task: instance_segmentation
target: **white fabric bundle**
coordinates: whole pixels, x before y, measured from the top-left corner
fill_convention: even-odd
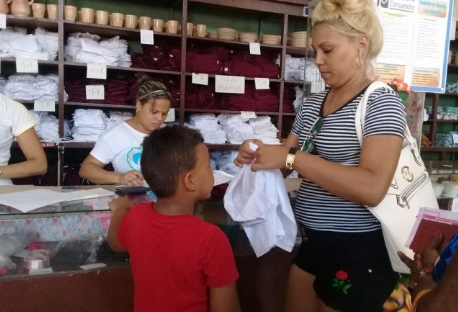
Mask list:
[[[218,120],[214,114],[192,114],[190,117],[190,126],[199,130],[203,137],[205,143],[210,144],[224,144],[227,140],[225,132],[222,129],[220,124],[219,126]]]
[[[294,248],[297,232],[297,227],[287,193],[282,174],[279,169],[253,172],[250,165],[244,165],[242,169],[237,173],[229,185],[224,198],[224,207],[233,220],[241,223],[252,246],[257,257],[264,255],[272,248],[277,246],[289,252]]]
[[[58,76],[53,74],[45,75],[47,76],[39,75],[35,76],[26,74],[14,74],[9,77],[3,89],[3,93],[12,99],[23,100],[43,100],[58,101]]]
[[[255,138],[260,140],[266,144],[279,144],[280,140],[277,137],[278,129],[273,125],[269,116],[260,116],[249,120],[249,124],[252,126],[255,136]]]
[[[67,40],[67,44],[65,47],[65,54],[66,60],[76,62],[82,63],[103,64],[112,66],[131,67],[131,58],[127,51],[128,46],[126,41],[117,36],[107,40],[100,41],[100,37],[96,35],[77,33],[72,33]]]
[[[0,31],[0,58],[6,58],[11,57],[44,60],[55,60],[57,56],[58,46],[58,37],[57,33],[48,32],[38,27],[35,31],[35,35],[31,34],[28,35],[24,29],[16,28],[8,28]]]
[[[105,131],[106,127],[106,122],[107,118],[103,111],[98,109],[76,109],[73,115],[73,120],[74,126],[72,129],[72,135],[74,140],[81,141],[97,141],[100,135]]]

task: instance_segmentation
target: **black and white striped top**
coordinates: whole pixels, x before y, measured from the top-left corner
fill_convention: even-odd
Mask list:
[[[301,146],[306,136],[308,137],[311,126],[318,117],[322,117],[324,122],[322,130],[313,140],[314,144],[314,153],[327,160],[347,166],[358,166],[361,150],[355,128],[355,118],[356,110],[365,90],[363,91],[334,113],[323,118],[322,105],[327,96],[327,90],[309,97],[297,116],[293,125],[292,132],[299,137],[299,146]],[[315,230],[339,232],[367,232],[379,229],[380,225],[374,216],[365,208],[361,204],[343,199],[332,194],[316,185],[309,180],[303,179],[296,202],[295,211],[296,218],[300,224]],[[376,90],[370,95],[367,106],[365,125],[363,132],[363,137],[386,134],[395,135],[403,137],[406,124],[406,115],[405,108],[398,96],[393,91],[386,88],[381,88]]]

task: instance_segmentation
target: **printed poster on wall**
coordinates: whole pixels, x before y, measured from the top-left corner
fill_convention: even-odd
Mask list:
[[[453,9],[453,0],[376,0],[384,32],[384,47],[377,60],[377,74],[380,80],[390,82],[395,78],[406,82],[414,92],[445,93],[447,70],[447,64],[450,42],[450,32]]]

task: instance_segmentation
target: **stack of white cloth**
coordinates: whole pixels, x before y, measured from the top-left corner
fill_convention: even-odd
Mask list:
[[[48,142],[59,142],[59,123],[57,117],[46,112],[40,112],[31,110],[30,112],[32,116],[36,122],[35,130],[37,134],[41,141]],[[70,135],[70,129],[67,120],[64,123],[64,131],[66,135]]]
[[[280,170],[251,171],[251,165],[244,165],[231,181],[224,197],[224,207],[233,220],[241,223],[257,257],[262,256],[275,246],[277,246],[289,252],[292,250],[295,244],[297,232],[297,227],[282,175]]]
[[[238,151],[231,150],[233,151],[214,151],[210,153],[210,163],[212,168],[216,170],[220,170],[230,174],[234,175],[241,169],[234,164],[234,159],[238,156]]]
[[[285,61],[285,80],[306,81],[318,81],[320,78],[320,73],[317,67],[313,58],[307,58],[301,57],[299,58],[293,57],[287,53]],[[280,64],[281,59],[280,54],[276,60],[277,65],[281,65]]]
[[[214,114],[192,114],[190,117],[190,123],[191,127],[198,129],[202,135],[205,143],[210,144],[224,144],[227,140],[225,132],[222,129],[221,125],[219,125],[218,120]]]
[[[247,139],[251,139],[255,138],[255,135],[252,126],[246,123],[247,119],[242,118],[241,114],[220,114],[217,118],[219,122],[222,126],[222,128],[226,134],[229,143],[234,144],[240,144]]]
[[[35,30],[35,35],[31,34],[27,34],[27,30],[20,28],[8,28],[0,31],[0,58],[12,58],[10,57],[44,60],[56,60],[58,49],[58,34],[56,33],[48,32],[40,27]]]
[[[108,129],[117,124],[120,122],[122,122],[129,119],[133,117],[132,113],[128,112],[110,111],[109,112],[109,117],[106,122],[106,128]]]
[[[10,75],[4,87],[3,92],[5,95],[13,99],[24,100],[44,100],[57,101],[59,89],[58,86],[58,76],[53,74],[46,75],[46,76],[41,75],[17,74]]]
[[[79,141],[90,141],[94,142],[98,140],[100,135],[105,131],[106,127],[106,123],[107,117],[103,111],[98,109],[76,109],[73,115],[73,122],[72,135],[74,140]]]
[[[68,38],[65,48],[65,56],[67,61],[82,63],[103,64],[112,66],[129,67],[131,66],[131,57],[127,52],[128,46],[127,41],[119,38],[119,35],[108,40],[104,40],[100,41],[101,38],[99,36],[87,33],[72,33]]]
[[[41,28],[37,28],[35,31],[35,36],[38,44],[41,50],[42,51],[48,53],[48,60],[54,60],[57,58],[58,48],[58,33],[50,32],[47,31]]]
[[[260,117],[250,119],[248,123],[252,126],[255,136],[255,138],[260,140],[266,144],[278,144],[281,142],[278,138],[278,130],[275,125],[272,124],[270,116],[258,116]]]

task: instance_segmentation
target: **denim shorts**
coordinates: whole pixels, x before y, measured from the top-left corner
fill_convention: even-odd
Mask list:
[[[329,307],[335,310],[345,312],[381,312],[383,304],[397,285],[398,275],[392,269],[381,230],[362,233],[347,233],[318,231],[305,229],[307,238],[303,241],[296,256],[295,263],[299,268],[315,276],[314,287],[317,296]]]

